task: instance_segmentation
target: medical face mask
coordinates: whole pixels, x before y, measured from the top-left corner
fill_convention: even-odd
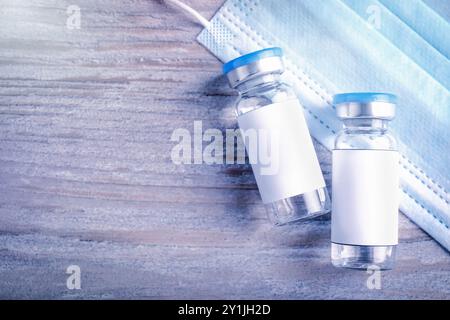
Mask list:
[[[198,37],[198,41],[224,62],[252,51],[268,47],[278,46],[284,49],[286,71],[282,78],[294,87],[302,106],[311,134],[330,151],[333,147],[334,136],[341,126],[331,99],[333,95],[342,92],[360,92],[365,91],[392,92],[398,96],[396,121],[392,123],[392,130],[398,141],[400,172],[400,210],[445,247],[450,250],[450,198],[448,192],[450,185],[450,134],[450,31],[448,6],[436,0],[301,0],[228,0],[210,21],[201,21],[205,27]]]

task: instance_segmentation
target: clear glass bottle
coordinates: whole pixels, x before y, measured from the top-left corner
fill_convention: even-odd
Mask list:
[[[395,263],[396,247],[398,240],[398,153],[395,138],[389,133],[388,124],[395,116],[396,97],[390,94],[376,93],[350,93],[337,95],[334,98],[337,115],[343,122],[343,129],[337,134],[333,151],[332,214],[332,231],[331,258],[334,266],[351,268],[364,269],[375,266],[381,269],[392,269]]]
[[[236,113],[241,130],[256,118],[263,117],[262,121],[251,127],[261,129],[273,128],[270,118],[276,121],[283,121],[286,125],[281,134],[282,145],[280,153],[282,167],[279,174],[272,179],[266,179],[256,172],[258,165],[252,164],[253,171],[270,220],[276,225],[281,225],[305,220],[322,215],[330,211],[330,200],[304,117],[302,109],[292,88],[281,81],[280,77],[284,70],[282,58],[282,52],[280,48],[268,48],[245,55],[231,61],[224,65],[224,72],[227,76],[231,86],[239,91],[239,97],[236,103]],[[295,157],[296,153],[305,155],[304,159]],[[314,172],[313,176],[304,175],[307,171]],[[249,154],[248,144],[246,143],[247,154]],[[288,175],[288,170],[292,170],[292,175]],[[265,197],[265,193],[271,195]]]

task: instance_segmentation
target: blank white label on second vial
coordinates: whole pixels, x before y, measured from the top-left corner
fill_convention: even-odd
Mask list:
[[[398,226],[399,186],[398,152],[394,151],[374,150],[334,150],[332,168],[332,242],[341,244],[356,245],[396,245],[398,241]]]
[[[263,202],[269,203],[325,187],[325,183],[309,132],[300,103],[296,99],[273,104],[249,112],[238,117],[238,121],[253,171]]]

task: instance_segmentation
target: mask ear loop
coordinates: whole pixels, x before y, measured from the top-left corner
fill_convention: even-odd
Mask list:
[[[208,20],[204,17],[197,11],[191,7],[182,2],[178,0],[166,0],[166,2],[168,2],[176,6],[181,9],[186,13],[190,15],[196,19],[204,28],[208,28],[210,24]]]
[[[224,62],[231,60],[237,57],[242,55],[242,52],[237,51],[236,47],[246,48],[246,42],[239,39],[233,39],[232,41],[224,43],[222,39],[218,38],[212,33],[211,33],[216,42],[222,46],[225,53],[224,55],[227,57]],[[182,2],[178,0],[165,0],[166,2],[171,4],[175,6],[194,18],[197,22],[201,24],[204,28],[209,29],[211,23],[197,11],[191,7]],[[245,52],[247,51],[250,52],[255,50],[243,50]]]

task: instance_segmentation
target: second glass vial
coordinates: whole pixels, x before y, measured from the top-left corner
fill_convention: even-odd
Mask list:
[[[398,163],[399,159],[395,139],[389,134],[388,124],[395,116],[396,97],[390,94],[380,93],[349,93],[334,96],[337,116],[343,121],[344,126],[342,131],[337,135],[333,152],[332,167],[332,193],[333,199],[332,214],[331,256],[333,265],[340,267],[367,269],[375,266],[381,269],[392,269],[395,261],[396,246],[398,242],[399,172]]]

